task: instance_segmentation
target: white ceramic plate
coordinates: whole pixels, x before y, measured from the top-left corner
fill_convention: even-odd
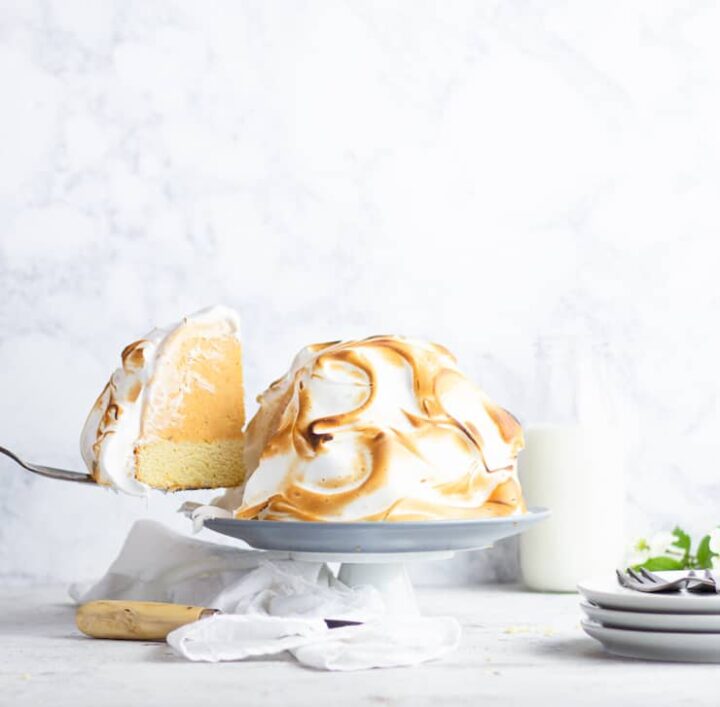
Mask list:
[[[589,619],[606,627],[610,627],[642,630],[676,632],[705,633],[720,633],[720,614],[694,614],[682,613],[676,614],[643,612],[609,609],[583,602],[580,606]]]
[[[650,594],[634,591],[620,586],[614,576],[606,575],[600,578],[583,581],[578,584],[578,589],[583,596],[592,603],[605,608],[645,612],[657,612],[699,614],[720,614],[720,594],[696,594],[683,592],[668,594]],[[657,574],[670,579],[687,573],[681,571],[657,572]]]
[[[414,551],[460,551],[486,547],[501,539],[519,534],[551,514],[546,508],[530,508],[527,513],[515,516],[479,519],[406,522],[289,522],[227,519],[221,518],[206,520],[203,525],[211,530],[243,540],[256,549],[320,553],[400,553]]]
[[[626,657],[662,661],[720,663],[720,633],[682,633],[651,631],[641,631],[606,627],[583,619],[582,626],[586,633],[599,642],[611,653]]]

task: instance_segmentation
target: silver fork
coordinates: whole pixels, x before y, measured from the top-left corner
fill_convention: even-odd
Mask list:
[[[678,591],[684,587],[691,578],[687,576],[681,577],[674,580],[666,580],[642,568],[638,572],[631,568],[627,568],[625,572],[616,569],[616,573],[619,583],[623,586],[633,590],[648,593],[652,593]]]
[[[714,575],[710,571],[706,569],[702,578],[695,575],[694,571],[691,571],[690,575],[692,575],[689,580],[687,587],[687,591],[694,592],[713,593],[720,594],[720,587]]]
[[[50,478],[85,483],[96,483],[90,474],[33,464],[24,461],[13,452],[5,448],[0,446],[0,453],[6,456],[25,469],[33,473]]]
[[[720,593],[720,586],[710,571],[705,569],[703,577],[698,576],[694,570],[690,570],[687,575],[673,580],[667,580],[643,568],[639,568],[639,573],[631,568],[627,568],[626,573],[616,570],[618,580],[621,585],[634,590],[649,593],[679,591],[684,585],[689,592],[704,593]]]

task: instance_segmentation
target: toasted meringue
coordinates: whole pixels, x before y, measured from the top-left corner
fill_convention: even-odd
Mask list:
[[[217,306],[200,311],[167,328],[157,329],[126,347],[122,353],[122,366],[116,370],[90,412],[81,436],[81,454],[96,482],[135,495],[143,495],[149,487],[170,490],[238,486],[244,479],[244,410],[239,316],[233,310]]]
[[[299,352],[286,376],[275,382],[257,399],[261,406],[246,430],[246,456],[247,480],[237,517],[248,519],[322,521],[400,521],[505,516],[524,512],[525,508],[517,475],[517,455],[524,445],[521,427],[511,414],[491,402],[487,396],[461,373],[452,354],[439,345],[393,336],[376,336],[364,340],[311,345]]]

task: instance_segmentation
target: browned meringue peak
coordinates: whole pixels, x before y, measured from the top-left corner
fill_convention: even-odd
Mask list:
[[[237,516],[241,518],[336,521],[445,519],[503,516],[525,511],[516,469],[516,456],[523,446],[522,430],[515,417],[494,403],[458,370],[455,358],[441,345],[393,336],[375,336],[364,340],[315,344],[300,351],[286,376],[276,381],[258,398],[260,408],[246,431],[246,465],[249,476]]]

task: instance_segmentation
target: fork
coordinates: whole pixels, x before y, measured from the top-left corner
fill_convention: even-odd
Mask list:
[[[33,464],[24,461],[13,452],[1,446],[0,447],[0,454],[5,455],[27,471],[50,478],[85,483],[96,483],[90,474]]]
[[[633,590],[648,593],[654,593],[678,591],[685,586],[688,592],[709,592],[720,593],[720,587],[712,574],[706,569],[703,577],[697,576],[694,570],[690,570],[687,575],[673,580],[666,580],[655,574],[643,568],[639,568],[639,573],[631,568],[627,568],[626,573],[616,569],[617,579],[621,585]]]
[[[691,576],[686,589],[691,592],[699,592],[720,594],[720,587],[714,575],[706,568],[702,578],[696,577],[694,572],[690,573]]]
[[[705,569],[703,577],[699,577],[694,570],[690,570],[685,578],[679,578],[687,581],[686,590],[690,592],[701,593],[720,593],[720,589],[715,578],[710,571]],[[659,585],[665,582],[661,577],[647,570],[641,569],[641,573],[649,580]]]
[[[641,567],[638,572],[631,568],[627,568],[624,573],[620,570],[616,570],[617,579],[620,584],[625,587],[633,590],[648,593],[654,593],[674,591],[678,591],[685,586],[691,578],[688,576],[681,577],[674,580],[665,580]]]

